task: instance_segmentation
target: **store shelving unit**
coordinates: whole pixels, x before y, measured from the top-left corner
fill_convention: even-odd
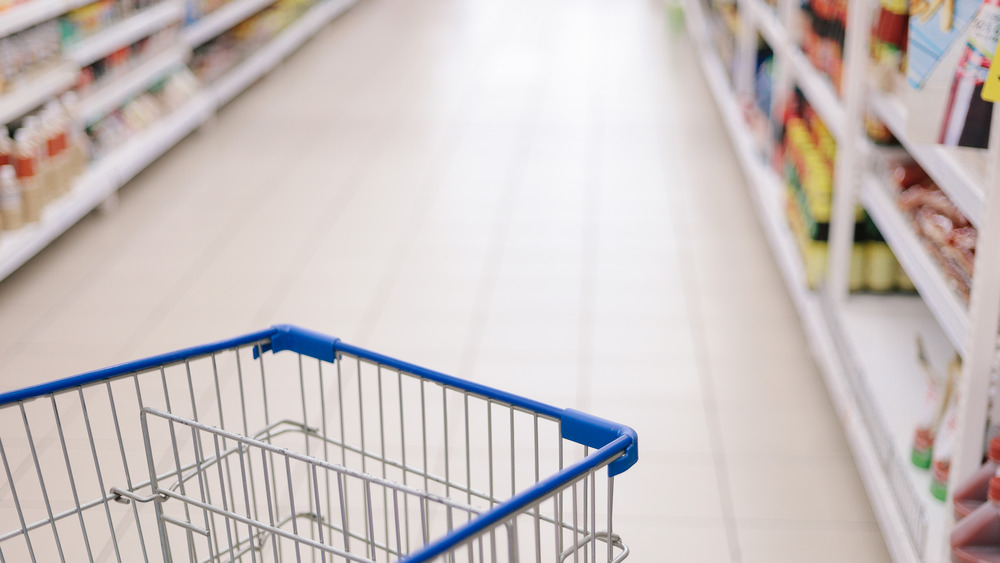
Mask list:
[[[184,64],[190,55],[190,51],[186,45],[178,45],[149,57],[122,75],[112,78],[105,84],[99,86],[80,101],[78,112],[81,119],[87,123],[94,122],[120,106],[133,96],[146,90],[163,78],[170,71]]]
[[[989,193],[981,173],[971,172],[964,155],[950,149],[911,142],[905,135],[905,113],[896,97],[868,90],[865,79],[870,14],[878,5],[872,0],[850,0],[845,69],[855,65],[845,80],[843,99],[836,93],[829,80],[813,68],[788,31],[796,23],[797,2],[780,0],[777,10],[758,0],[736,0],[747,35],[735,43],[755,51],[758,32],[774,51],[776,73],[774,97],[796,85],[838,140],[834,214],[841,213],[842,226],[831,225],[830,265],[826,285],[816,292],[808,289],[797,244],[787,224],[784,184],[765,159],[741,108],[747,102],[739,94],[752,91],[752,73],[733,72],[732,81],[713,46],[702,0],[686,0],[685,10],[705,75],[746,176],[754,205],[837,411],[889,549],[895,562],[948,562],[948,534],[952,523],[948,506],[929,495],[930,473],[914,468],[908,459],[914,429],[919,419],[926,381],[916,359],[915,336],[920,335],[940,370],[957,351],[963,359],[959,443],[952,464],[952,485],[977,467],[985,422],[991,360],[996,350],[996,328],[1000,310],[1000,265],[982,265],[984,255],[997,253],[983,241],[1000,227],[1000,211],[987,218]],[[973,295],[969,306],[952,290],[940,268],[896,206],[894,199],[869,168],[869,145],[861,133],[864,107],[872,109],[980,231]],[[854,205],[864,204],[921,296],[847,295],[847,264],[851,245]],[[1000,146],[990,151],[993,161],[1000,160]],[[744,60],[753,60],[754,52],[743,53]],[[838,252],[841,263],[839,271],[835,264]]]
[[[9,275],[112,195],[139,172],[189,134],[211,116],[214,109],[209,98],[201,94],[162,121],[90,167],[75,183],[70,193],[45,208],[41,221],[27,226],[17,231],[0,235],[0,279]]]
[[[179,21],[184,13],[184,6],[180,1],[171,0],[162,2],[131,16],[96,35],[79,42],[68,50],[67,57],[82,67],[88,65],[164,28]]]
[[[33,0],[10,9],[0,14],[0,37],[4,37],[51,19],[76,8],[92,2],[94,0]]]
[[[44,104],[54,96],[68,89],[76,80],[78,69],[73,64],[62,64],[24,80],[10,91],[0,96],[0,124],[7,123]]]
[[[883,185],[872,175],[866,175],[862,185],[861,200],[906,271],[913,274],[912,279],[920,294],[955,348],[962,355],[966,353],[967,337],[970,325],[968,310],[960,298],[950,287],[938,264],[925,248],[897,207],[888,192],[889,188]]]
[[[45,207],[41,221],[18,230],[0,234],[0,280],[7,277],[108,198],[145,168],[215,115],[219,109],[271,70],[325,26],[353,5],[358,0],[321,0],[306,12],[302,17],[216,82],[206,86],[188,102],[98,161],[91,164],[87,171],[75,181],[70,193]],[[16,119],[67,89],[75,82],[80,65],[92,57],[99,59],[104,51],[126,45],[177,21],[181,16],[179,4],[171,2],[148,9],[79,44],[71,51],[72,61],[9,94],[0,95],[0,124]],[[164,77],[167,72],[185,63],[192,50],[186,36],[177,45],[157,54],[96,90],[80,101],[78,112],[86,122],[98,119]],[[56,16],[75,6],[62,2],[44,12],[38,10],[40,21]],[[47,0],[34,0],[17,10],[30,7],[35,11],[34,3]],[[240,12],[244,19],[259,10]],[[0,32],[8,28],[5,12]],[[229,27],[243,20],[236,19]]]
[[[263,47],[208,87],[219,107],[226,104],[251,85],[273,69],[325,25],[349,8],[355,0],[326,0],[311,10],[279,35],[267,45]]]
[[[193,48],[198,46],[221,34],[256,13],[273,4],[276,0],[234,0],[204,16],[184,30],[184,40]]]
[[[906,110],[902,103],[896,96],[872,89],[868,96],[869,107],[886,125],[901,142],[909,154],[914,157],[970,221],[974,225],[979,225],[984,199],[983,178],[979,178],[963,163],[956,158],[956,151],[935,145],[910,142],[906,134]]]

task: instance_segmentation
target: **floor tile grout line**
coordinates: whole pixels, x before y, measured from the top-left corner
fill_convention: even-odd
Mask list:
[[[587,149],[587,162],[588,172],[585,187],[583,228],[581,232],[582,250],[579,345],[579,370],[576,408],[586,411],[592,407],[590,403],[595,367],[594,347],[599,345],[596,338],[597,324],[597,276],[600,260],[599,244],[601,231],[600,226],[601,194],[602,182],[600,172],[600,164],[603,145],[601,141],[603,131],[600,123],[595,121],[588,129],[597,129],[588,136]]]
[[[690,268],[681,268],[682,284],[691,332],[702,397],[702,403],[709,434],[710,446],[713,453],[716,483],[720,500],[731,562],[738,563],[742,562],[742,554],[736,522],[734,505],[720,419],[715,399],[705,328],[701,315],[701,302],[702,296]],[[684,240],[685,235],[681,228],[683,211],[676,204],[671,206],[672,212],[668,218],[672,222],[675,240]],[[668,161],[664,158],[667,148],[663,135],[663,130],[658,128],[656,139],[664,168]],[[693,252],[683,244],[678,250],[682,261]],[[681,176],[682,185],[689,185],[684,169],[673,171]],[[665,170],[669,177],[671,171]]]
[[[524,115],[519,124],[515,136],[515,150],[509,165],[509,171],[503,183],[505,187],[501,203],[495,207],[498,214],[490,236],[490,241],[479,286],[476,291],[476,298],[472,308],[473,312],[467,336],[462,346],[458,364],[458,376],[469,377],[473,372],[491,309],[491,304],[499,279],[499,274],[508,243],[510,233],[523,185],[523,163],[528,161],[530,142],[534,133],[538,128],[540,120],[537,109],[528,116],[531,97],[526,97],[522,111]],[[542,85],[537,83],[536,88],[541,91]]]
[[[344,190],[338,192],[342,197],[331,199],[324,211],[308,230],[310,234],[306,238],[306,243],[298,248],[297,255],[289,262],[291,264],[269,295],[261,301],[256,317],[261,322],[270,322],[293,281],[298,278],[309,261],[321,247],[322,235],[338,224],[340,219],[360,192],[363,183],[362,179],[372,172],[372,167],[381,153],[377,148],[389,145],[384,142],[384,137],[393,135],[387,123],[381,123],[379,133],[373,135],[362,154],[375,153],[374,157],[357,159],[340,183]]]
[[[419,206],[419,213],[410,214],[413,224],[411,229],[402,229],[394,255],[396,268],[389,264],[380,279],[376,290],[363,316],[356,334],[358,342],[364,343],[372,337],[384,312],[386,304],[403,272],[403,263],[412,251],[416,241],[416,233],[425,225],[431,209],[443,186],[438,176],[447,174],[449,164],[454,163],[465,120],[457,109],[447,127],[439,149],[441,164],[447,163],[435,172],[433,167],[428,172],[428,179],[421,183],[428,193],[424,199],[424,205]],[[465,108],[474,99],[475,89],[470,83],[463,97],[466,103],[457,104],[458,108]],[[476,58],[480,60],[484,54],[480,53]],[[495,41],[499,38],[495,37],[489,41]]]
[[[189,287],[197,277],[197,273],[204,270],[205,266],[211,263],[232,241],[228,229],[223,229],[213,243],[205,245],[201,255],[182,277],[169,289],[165,293],[159,303],[147,317],[142,326],[150,327],[155,326],[157,319],[162,319],[164,314],[173,306],[182,295],[184,290]],[[271,191],[274,182],[265,181],[260,183],[258,188],[253,193],[241,198],[245,207],[249,208],[260,203],[260,198],[256,197]],[[142,332],[137,332],[122,345],[116,353],[117,358],[127,354],[139,344],[140,338],[146,335]],[[284,173],[283,163],[273,162],[267,176],[277,176]],[[228,224],[238,225],[242,219],[242,214],[234,213]],[[303,158],[300,151],[295,151],[299,158]],[[306,143],[305,138],[299,142]],[[278,194],[272,191],[272,195]]]
[[[194,277],[190,274],[181,278],[166,294],[141,325],[148,327],[153,325],[156,319],[162,318],[162,314],[170,308],[176,301],[177,297]],[[203,265],[214,259],[225,243],[211,244],[205,246],[204,250],[199,258],[188,272],[195,272],[200,271]],[[128,353],[137,343],[143,332],[138,332],[122,344],[116,352],[116,357],[120,357]],[[51,428],[48,432],[37,437],[37,443],[39,447],[43,447],[56,438],[56,428]],[[15,471],[15,477],[30,469],[29,461],[27,458]],[[229,232],[224,229],[215,242],[218,243],[229,238],[223,233]],[[229,221],[232,225],[237,223],[241,215],[236,213]],[[247,206],[251,205],[255,198],[248,196],[245,200]],[[259,192],[271,185],[267,182],[262,182]],[[277,164],[270,173],[276,173],[281,170]],[[68,419],[63,419],[64,424],[73,421]]]

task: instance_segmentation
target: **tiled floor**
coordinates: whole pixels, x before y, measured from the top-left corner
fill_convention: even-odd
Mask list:
[[[274,73],[123,190],[118,212],[89,218],[0,286],[0,388],[8,389],[281,322],[297,323],[435,368],[631,424],[641,435],[642,460],[617,486],[618,529],[632,547],[635,561],[876,562],[889,560],[854,466],[749,202],[740,172],[686,39],[671,30],[657,0],[365,0]]]

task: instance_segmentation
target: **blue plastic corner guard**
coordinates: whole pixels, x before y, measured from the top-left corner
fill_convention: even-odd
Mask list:
[[[621,437],[625,436],[631,438],[631,443],[625,450],[625,454],[609,464],[608,468],[610,476],[616,476],[626,471],[638,461],[638,440],[637,433],[630,427],[579,411],[572,409],[564,409],[561,419],[562,438],[597,449],[602,448]]]
[[[417,376],[558,419],[561,423],[562,438],[600,450],[623,436],[631,440],[623,455],[609,464],[609,476],[619,475],[638,462],[638,442],[637,433],[629,427],[572,409],[561,409],[550,405],[444,374],[344,343],[340,339],[291,325],[275,325],[270,347],[263,346],[263,350],[254,349],[255,357],[262,351],[278,352],[286,350],[328,362],[334,362],[338,351],[346,353],[413,374]]]
[[[336,357],[336,346],[341,340],[317,332],[290,325],[284,324],[271,327],[275,332],[271,339],[271,346],[255,347],[254,352],[255,360],[263,350],[263,352],[271,351],[275,353],[282,351],[290,351],[328,362],[334,362]]]

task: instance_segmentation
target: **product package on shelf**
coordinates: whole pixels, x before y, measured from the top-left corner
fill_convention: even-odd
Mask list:
[[[276,3],[210,41],[196,48],[189,65],[199,80],[205,83],[211,83],[220,77],[255,51],[270,41],[302,15],[315,3],[311,0],[278,0]]]
[[[920,166],[906,154],[897,152],[890,156],[876,156],[875,170],[882,178],[882,184],[889,187],[898,206],[929,253],[936,261],[950,286],[967,303],[970,294],[974,267],[977,230]]]
[[[176,24],[165,28],[155,33],[117,51],[81,69],[77,82],[74,89],[80,96],[84,96],[119,77],[143,62],[176,44],[179,36],[179,28]]]
[[[30,0],[0,0],[0,14],[8,10],[20,5],[32,1]]]
[[[835,89],[839,92],[842,85],[843,60],[847,7],[847,0],[806,0],[803,4],[802,11],[803,19],[802,50],[815,68],[829,77]]]
[[[774,57],[772,48],[762,39],[758,39],[758,47],[755,66],[753,99],[743,104],[744,110],[744,116],[761,154],[768,157],[773,146],[771,141],[770,118],[771,112],[772,94],[774,83]]]
[[[78,123],[72,114],[73,96],[68,94],[62,103],[52,100],[38,113],[24,118],[14,130],[12,138],[7,127],[0,128],[0,230],[12,231],[40,220],[44,207],[70,191],[74,180],[84,171],[86,164],[86,151]]]
[[[188,69],[184,68],[175,72],[148,90],[130,100],[123,106],[86,128],[86,134],[90,144],[90,151],[93,159],[98,160],[115,149],[120,147],[136,135],[181,106],[198,91],[200,84]]]
[[[870,41],[871,70],[873,85],[881,90],[891,92],[896,90],[905,70],[908,28],[909,22],[909,4],[907,0],[879,0],[879,7],[875,16]]]
[[[61,61],[60,31],[56,21],[50,20],[14,34],[0,38],[0,96],[9,91],[16,90],[20,83],[59,65]]]
[[[190,25],[194,23],[229,3],[236,0],[187,0],[186,4],[185,25]]]
[[[815,289],[821,285],[826,272],[830,217],[833,194],[833,173],[836,154],[836,143],[831,133],[800,92],[796,91],[785,109],[783,119],[783,141],[777,154],[776,163],[785,180],[787,188],[787,215],[790,227],[799,245],[809,287]],[[851,292],[872,292],[879,293],[914,290],[912,284],[899,265],[888,245],[864,210],[859,208],[857,212],[848,285]]]
[[[1000,34],[1000,0],[950,0],[945,3],[913,0],[910,10],[908,37],[907,81],[911,89],[905,99],[909,110],[908,135],[915,141],[987,149],[993,104],[981,97]]]
[[[60,28],[62,44],[64,48],[72,46],[105,30],[115,24],[137,13],[160,3],[165,0],[101,0],[75,9],[68,12],[58,20]]]

